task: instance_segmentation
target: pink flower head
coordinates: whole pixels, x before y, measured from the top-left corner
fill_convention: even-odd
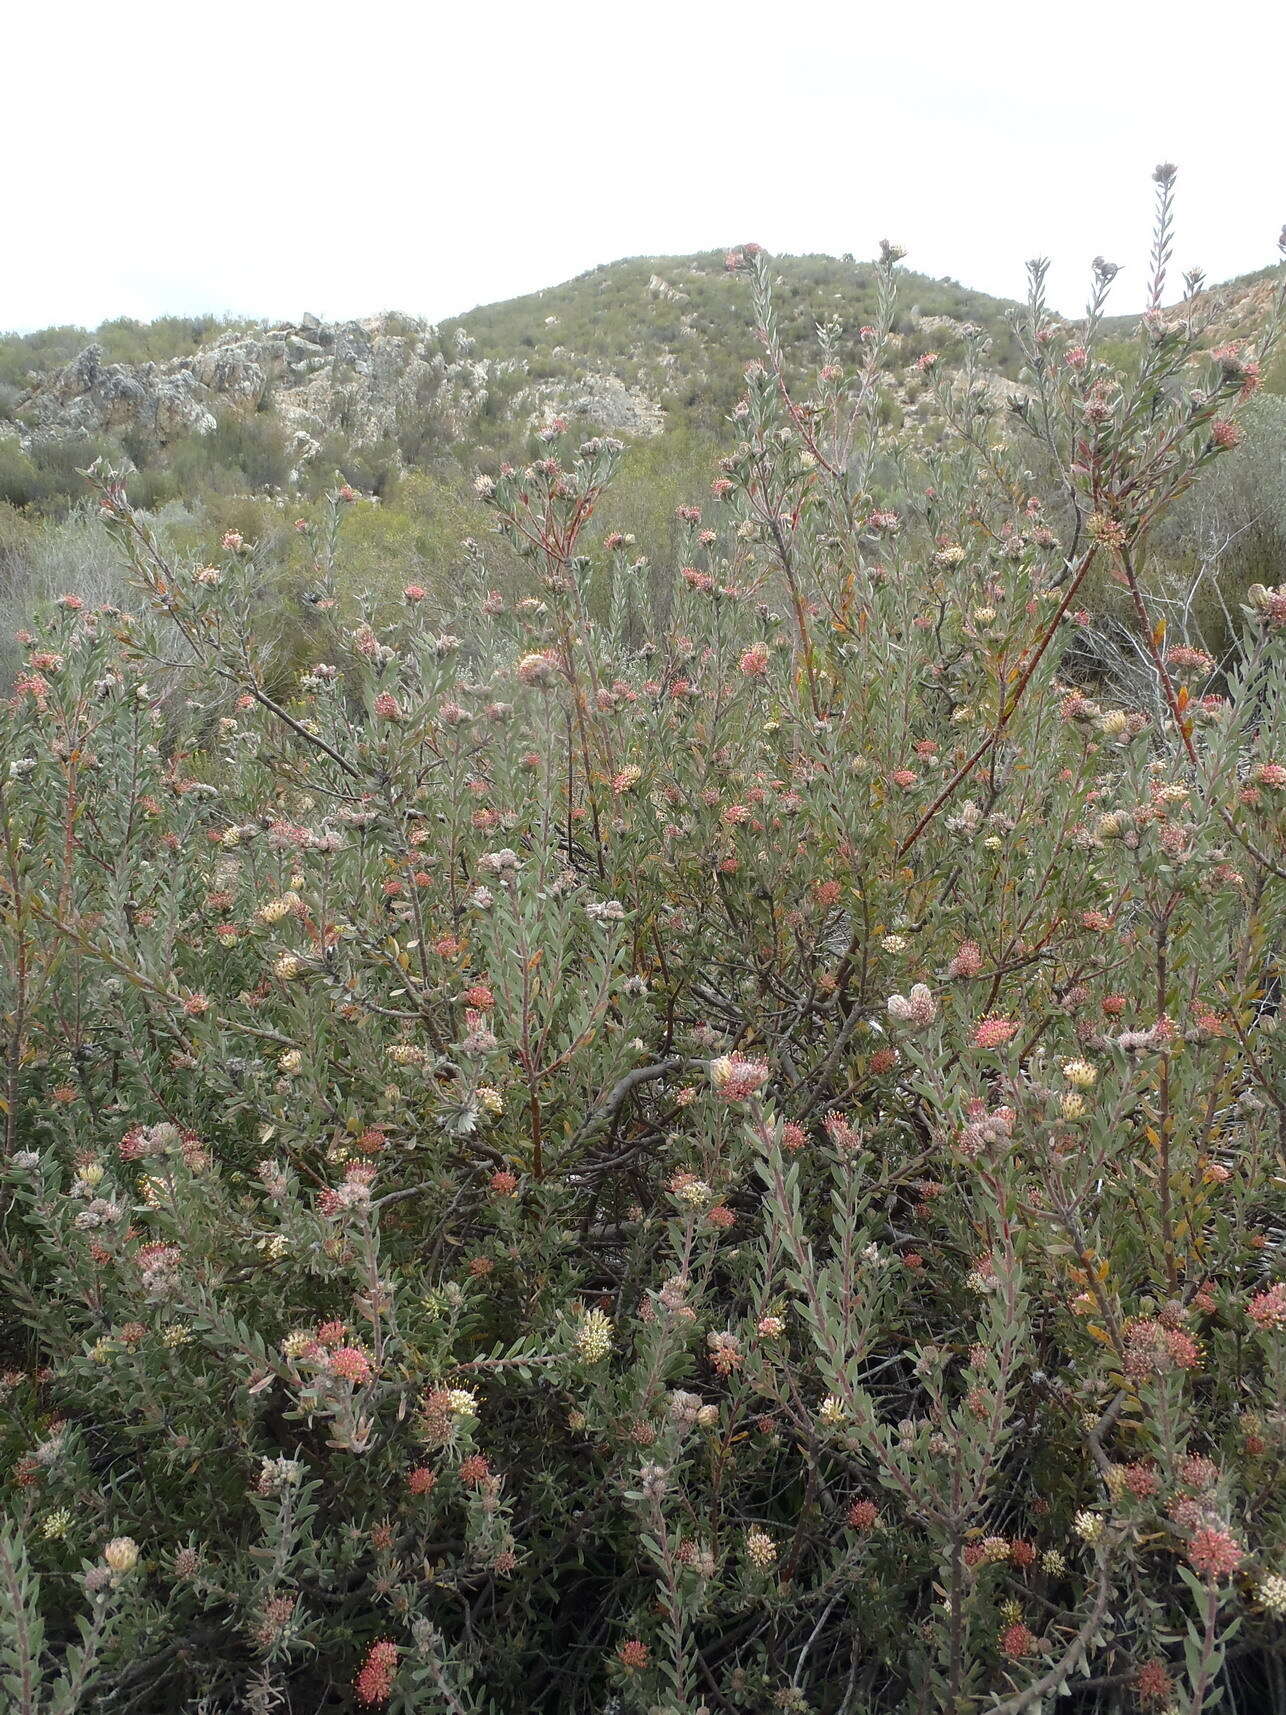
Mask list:
[[[974,1045],[980,1049],[993,1050],[1006,1046],[1018,1032],[1019,1026],[1016,1022],[995,1016],[989,1016],[978,1023],[973,1034]]]
[[[887,1000],[887,1014],[893,1022],[908,1025],[915,1028],[923,1028],[933,1023],[937,1016],[937,1007],[931,992],[925,984],[919,983],[912,986],[909,996],[895,994]]]
[[[1188,1454],[1179,1459],[1177,1469],[1180,1481],[1191,1491],[1201,1493],[1212,1491],[1218,1484],[1220,1474],[1218,1466],[1209,1457],[1199,1454]]]
[[[1194,1533],[1188,1547],[1188,1561],[1202,1577],[1212,1581],[1232,1574],[1242,1562],[1245,1550],[1226,1530],[1205,1526]]]
[[[1157,1659],[1151,1659],[1140,1667],[1135,1678],[1135,1688],[1141,1702],[1147,1705],[1164,1704],[1170,1697],[1173,1687],[1173,1683],[1164,1663]]]
[[[983,960],[981,949],[975,941],[963,941],[947,968],[947,976],[954,979],[977,977],[982,968]]]
[[[844,1155],[854,1153],[862,1147],[863,1139],[861,1132],[845,1114],[833,1110],[824,1116],[823,1127],[832,1146]]]
[[[1205,651],[1186,645],[1176,645],[1167,651],[1165,657],[1165,665],[1175,671],[1208,673],[1213,670],[1215,664],[1213,658]]]
[[[707,1335],[707,1343],[711,1364],[718,1374],[726,1377],[743,1364],[745,1355],[736,1335],[729,1331],[721,1331]]]
[[[1286,1282],[1279,1282],[1252,1298],[1247,1306],[1247,1313],[1256,1326],[1264,1330],[1286,1328]]]
[[[1021,1622],[1015,1622],[1005,1627],[1001,1633],[998,1642],[1003,1653],[1014,1660],[1031,1654],[1036,1647],[1037,1640],[1029,1628]]]
[[[369,1360],[359,1347],[345,1346],[337,1349],[331,1355],[329,1367],[331,1373],[360,1386],[368,1382],[371,1376],[371,1370]]]
[[[398,1664],[398,1648],[389,1640],[380,1640],[371,1646],[364,1663],[354,1681],[354,1691],[359,1703],[370,1705],[386,1701],[391,1694]]]
[[[1136,1381],[1181,1370],[1193,1370],[1200,1367],[1201,1353],[1198,1343],[1181,1328],[1168,1327],[1158,1318],[1136,1318],[1126,1325],[1125,1336],[1124,1368],[1127,1376]]]
[[[725,1102],[732,1103],[749,1100],[770,1077],[770,1067],[760,1062],[753,1061],[738,1054],[733,1054],[710,1061],[710,1075],[713,1086]]]
[[[559,673],[556,659],[548,651],[524,656],[518,663],[515,671],[517,677],[522,684],[534,687],[547,687],[553,683]]]

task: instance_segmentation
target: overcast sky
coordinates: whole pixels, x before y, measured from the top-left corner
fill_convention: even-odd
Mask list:
[[[904,3],[725,0],[496,0],[286,4],[282,1],[10,0],[3,32],[6,256],[0,266],[0,329],[210,310],[279,317],[364,315],[392,307],[436,318],[549,285],[621,256],[701,251],[753,238],[775,251],[872,254],[885,235],[909,248],[908,265],[1007,296],[1022,295],[1025,258],[1050,253],[1054,303],[1075,312],[1095,253],[1125,265],[1113,307],[1138,309],[1146,264],[1153,164],[1171,158],[1181,166],[1176,272],[1200,264],[1214,281],[1270,263],[1286,212],[1286,145],[1277,93],[1286,24],[1250,21],[1250,10],[1119,1],[1053,8],[1034,0]]]

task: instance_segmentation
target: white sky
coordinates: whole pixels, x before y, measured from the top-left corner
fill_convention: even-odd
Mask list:
[[[391,307],[436,318],[558,282],[619,256],[700,251],[754,238],[774,251],[872,254],[886,234],[909,247],[908,266],[1003,295],[1021,296],[1025,258],[1050,253],[1054,304],[1075,312],[1095,253],[1126,265],[1112,307],[1140,307],[1155,162],[1181,165],[1176,271],[1201,264],[1213,281],[1271,263],[1286,210],[1286,130],[1275,93],[1286,37],[1277,0],[1253,23],[1251,9],[1095,0],[1055,7],[1038,0],[862,1],[489,0],[489,4],[249,0],[10,0],[0,39],[6,156],[0,329],[212,309],[278,317],[363,315]]]

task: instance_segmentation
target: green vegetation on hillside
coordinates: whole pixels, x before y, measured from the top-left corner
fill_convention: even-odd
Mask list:
[[[657,576],[672,571],[679,544],[676,507],[701,502],[712,461],[731,441],[728,419],[760,345],[747,321],[744,280],[715,253],[621,260],[537,293],[473,310],[425,333],[411,318],[386,318],[385,332],[420,344],[426,377],[375,439],[359,439],[341,408],[305,457],[270,385],[260,397],[217,402],[211,431],[160,438],[141,427],[31,431],[31,376],[54,374],[94,340],[106,364],[171,364],[254,324],[205,316],[106,321],[92,333],[64,326],[0,338],[0,598],[12,620],[80,564],[86,468],[99,458],[126,469],[127,496],[182,550],[204,531],[286,541],[297,518],[314,523],[335,476],[380,504],[363,515],[363,543],[344,574],[373,589],[396,589],[409,579],[431,589],[452,579],[462,537],[482,530],[472,484],[475,471],[526,462],[537,450],[534,429],[557,413],[579,432],[596,433],[605,377],[627,390],[613,397],[644,412],[654,435],[618,428],[631,450],[596,527],[628,531]],[[1286,421],[1278,399],[1265,396],[1247,416],[1247,441],[1196,499],[1182,502],[1152,546],[1159,583],[1218,655],[1227,644],[1238,593],[1254,580],[1271,581],[1286,554]],[[960,368],[970,325],[985,335],[983,362],[998,400],[1024,376],[1012,304],[946,281],[907,272],[889,330],[881,411],[889,424],[914,415],[930,439],[939,431],[932,379],[920,366],[936,353],[935,372]],[[846,257],[775,257],[776,330],[784,360],[804,372],[816,364],[817,326],[835,323],[832,356],[848,371],[862,362],[862,330],[878,320],[876,268]],[[1250,276],[1215,290],[1221,338],[1248,338],[1263,318],[1267,277]],[[1103,323],[1103,354],[1127,372],[1138,362],[1138,319],[1121,317]],[[1129,622],[1118,591],[1107,584],[1087,592],[1096,610]],[[1264,394],[1286,391],[1286,358],[1277,355],[1264,376]],[[477,377],[453,395],[441,380],[453,362]],[[308,553],[295,541],[285,561],[309,576]],[[1033,490],[1045,481],[1034,459]]]

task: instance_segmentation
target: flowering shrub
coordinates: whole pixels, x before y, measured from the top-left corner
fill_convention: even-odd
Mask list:
[[[1216,683],[1208,657],[1153,622],[1140,572],[1154,521],[1230,445],[1266,352],[1227,348],[1193,368],[1200,335],[1185,308],[1162,310],[1173,173],[1160,171],[1156,271],[1138,365],[1118,374],[1096,352],[1111,268],[1097,263],[1088,321],[1071,327],[1046,311],[1038,263],[1022,337],[1029,384],[1006,417],[985,389],[924,373],[951,433],[916,451],[881,410],[899,257],[887,246],[855,369],[825,323],[816,375],[789,374],[776,336],[770,262],[752,245],[737,253],[760,338],[710,504],[683,508],[684,563],[657,605],[623,535],[588,554],[585,531],[623,449],[547,428],[529,465],[479,478],[479,491],[529,574],[525,591],[494,592],[468,557],[446,609],[413,585],[394,624],[328,603],[324,652],[287,695],[273,690],[253,602],[255,546],[231,531],[205,565],[170,563],[111,471],[96,473],[103,515],[141,594],[134,616],[65,597],[32,635],[2,729],[5,1355],[2,1683],[15,1711],[207,1709],[1012,1711],[1109,1696],[1113,1707],[1267,1707],[1286,1613],[1286,1296],[1281,1251],[1286,1078],[1272,960],[1286,921],[1286,591],[1252,591],[1238,665]],[[1163,695],[1153,711],[1069,675],[1081,587],[1093,570],[1120,582]],[[1060,500],[1033,498],[1035,461],[1056,472]]]

